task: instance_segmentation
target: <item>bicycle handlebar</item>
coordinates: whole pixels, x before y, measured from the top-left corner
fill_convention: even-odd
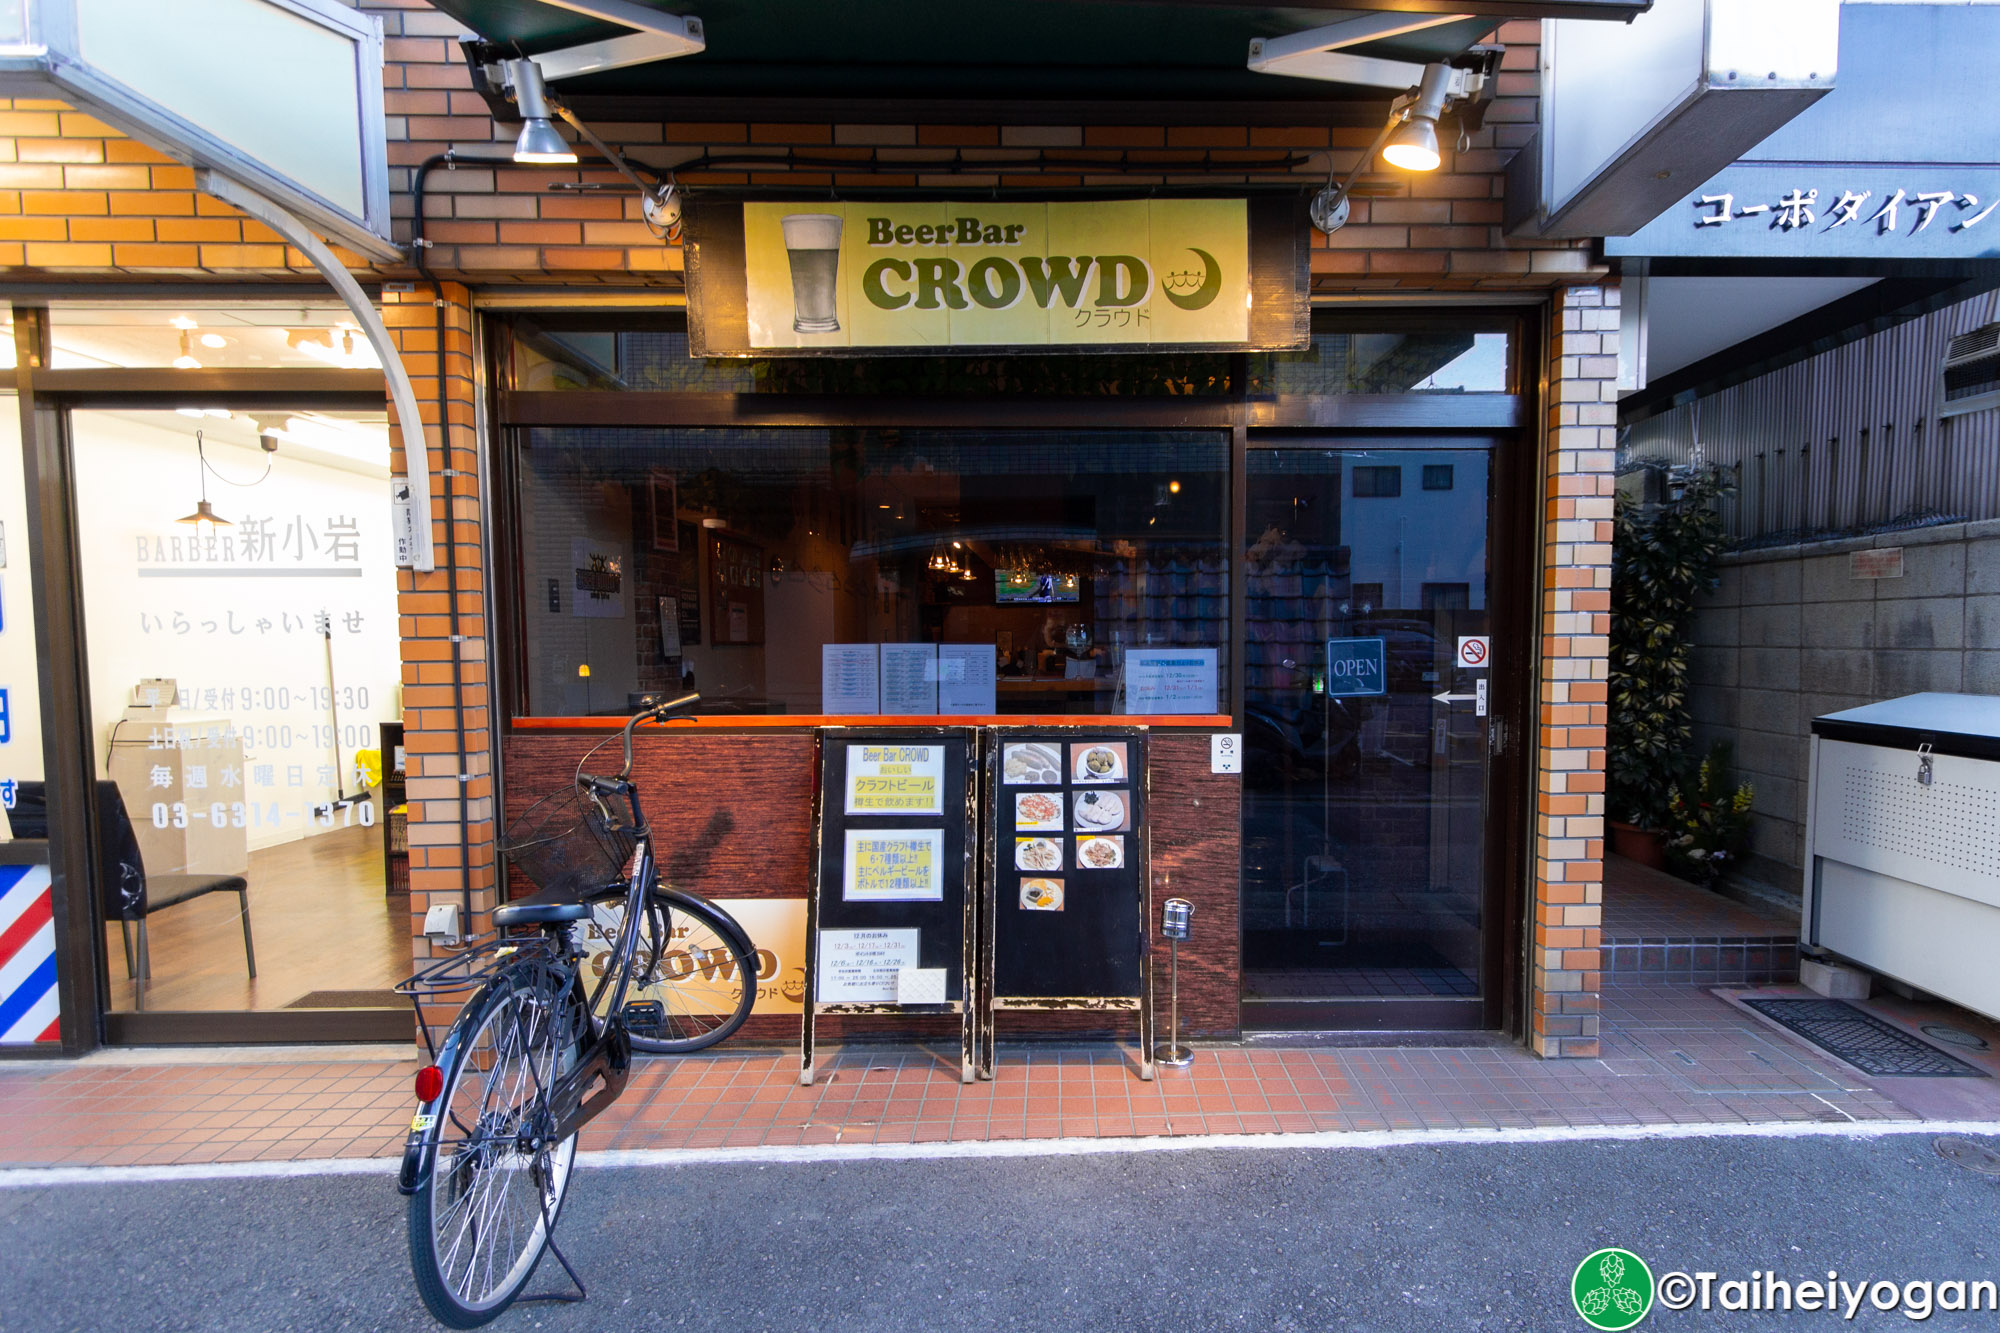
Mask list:
[[[622,785],[629,779],[634,760],[633,743],[633,731],[641,723],[648,720],[663,721],[667,715],[698,703],[701,697],[699,693],[692,692],[683,696],[654,706],[633,715],[622,728],[623,765],[617,779]]]

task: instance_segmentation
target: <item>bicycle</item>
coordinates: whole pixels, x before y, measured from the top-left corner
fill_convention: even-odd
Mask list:
[[[397,1188],[408,1198],[408,1234],[413,1271],[423,1303],[440,1323],[465,1330],[490,1322],[518,1300],[583,1300],[585,1287],[552,1239],[574,1167],[578,1131],[613,1103],[627,1084],[633,1052],[684,1053],[712,1046],[741,1028],[754,1002],[758,977],[754,946],[730,915],[699,897],[657,883],[653,841],[632,776],[634,729],[696,703],[693,694],[637,712],[621,730],[624,764],[616,779],[577,773],[573,790],[537,803],[509,832],[502,848],[538,891],[494,911],[496,933],[422,970],[396,988],[414,1000],[431,1060],[416,1075],[418,1106],[406,1144]],[[521,1296],[545,1250],[554,1252],[577,1291],[546,1296]],[[441,1045],[432,1046],[423,1003],[471,992]]]

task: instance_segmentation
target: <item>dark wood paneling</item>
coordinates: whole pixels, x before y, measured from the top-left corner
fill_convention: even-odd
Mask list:
[[[1151,744],[1151,838],[1152,882],[1148,914],[1149,939],[1153,940],[1159,1040],[1165,1041],[1169,978],[1167,948],[1158,931],[1162,905],[1169,896],[1186,898],[1195,906],[1189,938],[1179,949],[1181,1032],[1201,1036],[1233,1036],[1240,1030],[1240,872],[1241,776],[1212,774],[1208,735],[1157,735]]]

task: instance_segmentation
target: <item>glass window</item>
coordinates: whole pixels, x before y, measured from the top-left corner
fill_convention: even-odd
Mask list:
[[[113,1010],[246,1010],[386,1007],[410,963],[406,857],[394,855],[401,675],[398,612],[388,496],[389,435],[384,415],[308,411],[243,413],[195,408],[176,411],[76,411],[73,415],[82,604],[90,673],[88,685],[107,881],[104,910],[107,984]]]
[[[709,714],[1210,714],[1227,709],[1217,684],[1228,676],[1227,439],[1223,432],[808,428],[770,429],[527,429],[518,459],[524,711],[540,716],[624,715],[644,695],[691,686]]]
[[[51,308],[52,362],[55,369],[146,367],[199,368],[319,368],[380,369],[379,358],[347,308],[338,302],[171,307],[75,302]],[[0,364],[13,366],[13,339],[9,330]]]
[[[1427,491],[1447,491],[1453,489],[1454,481],[1454,464],[1436,464],[1423,466],[1423,489]]]
[[[1399,465],[1378,465],[1374,466],[1358,466],[1353,469],[1353,495],[1357,498],[1388,498],[1399,497],[1402,493],[1402,471]]]
[[[1496,392],[1509,391],[1509,336],[1504,332],[1434,331],[1316,331],[1306,349],[1258,355],[1252,362],[1268,361],[1268,369],[1254,368],[1250,378],[1266,387],[1253,391],[1313,395]]]

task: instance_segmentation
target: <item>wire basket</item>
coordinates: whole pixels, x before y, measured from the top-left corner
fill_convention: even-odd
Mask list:
[[[566,898],[583,899],[618,882],[634,846],[630,833],[613,825],[600,808],[580,790],[573,789],[540,799],[507,829],[499,850],[540,890]]]

